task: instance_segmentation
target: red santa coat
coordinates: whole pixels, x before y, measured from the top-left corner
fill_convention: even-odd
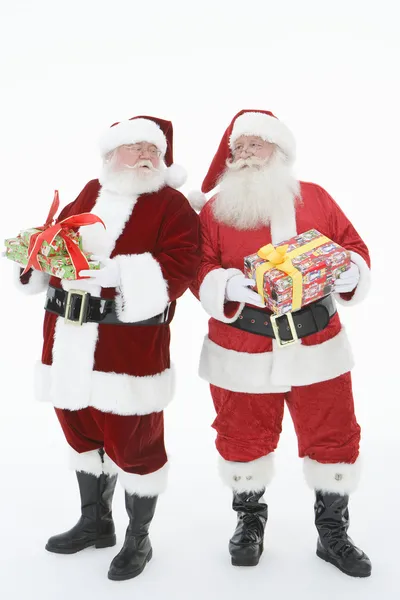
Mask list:
[[[163,410],[172,398],[174,383],[173,369],[170,362],[170,333],[169,324],[174,314],[176,300],[184,293],[195,276],[199,260],[199,226],[198,217],[180,191],[168,187],[142,196],[121,196],[101,187],[97,179],[87,184],[76,200],[62,211],[60,218],[91,211],[100,217],[106,225],[106,230],[98,224],[81,228],[84,249],[98,255],[112,258],[120,263],[121,285],[119,289],[98,287],[83,280],[71,282],[52,277],[49,284],[66,289],[82,289],[102,298],[115,298],[118,317],[127,322],[144,320],[162,313],[171,302],[168,323],[159,326],[101,325],[87,322],[80,327],[65,322],[54,314],[46,312],[44,323],[44,340],[42,358],[36,373],[36,391],[39,399],[52,401],[57,408],[76,410],[91,406],[103,411],[124,415],[142,415]],[[27,282],[19,282],[28,293],[34,293],[46,288],[49,281],[48,275],[34,271]]]
[[[236,392],[261,393],[286,392],[293,386],[302,386],[332,379],[350,370],[353,366],[353,359],[348,339],[337,314],[332,318],[328,327],[323,331],[302,339],[301,343],[281,348],[272,339],[244,332],[228,325],[236,319],[243,306],[232,302],[224,303],[225,288],[229,278],[243,271],[243,259],[268,243],[277,244],[313,228],[319,231],[351,252],[352,261],[358,265],[361,273],[359,284],[354,292],[336,297],[338,302],[350,305],[357,303],[366,296],[370,281],[370,260],[367,247],[344,213],[326,191],[313,183],[301,183],[301,202],[280,221],[272,221],[271,226],[249,231],[241,231],[217,222],[213,214],[214,197],[205,206],[200,215],[202,238],[202,259],[195,288],[203,306],[210,316],[208,335],[205,339],[200,362],[200,376],[215,386]]]

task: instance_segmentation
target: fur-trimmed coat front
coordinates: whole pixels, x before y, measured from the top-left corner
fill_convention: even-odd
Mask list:
[[[216,221],[213,209],[214,198],[205,205],[200,215],[202,247],[202,259],[196,284],[192,288],[211,318],[209,322],[209,332],[205,339],[200,364],[200,376],[215,386],[236,392],[259,393],[286,392],[293,386],[307,385],[331,379],[350,371],[353,366],[353,359],[348,339],[337,314],[332,318],[328,327],[323,331],[302,339],[300,343],[281,348],[270,338],[245,332],[228,325],[238,318],[243,306],[233,302],[225,302],[225,293],[227,281],[236,274],[243,272],[244,257],[254,253],[261,247],[271,242],[275,245],[314,228],[351,252],[351,259],[360,269],[360,280],[354,292],[336,297],[337,301],[346,305],[355,304],[363,299],[367,293],[370,281],[370,260],[367,247],[352,224],[328,193],[316,184],[302,182],[300,188],[301,201],[294,205],[291,212],[271,222],[271,226],[249,231],[239,230]]]
[[[81,326],[72,325],[46,311],[44,322],[44,340],[42,358],[37,370],[37,394],[39,398],[51,400],[56,407],[74,410],[92,406],[103,411],[121,414],[146,414],[163,410],[173,395],[174,377],[169,354],[170,336],[169,324],[174,314],[176,301],[185,291],[195,276],[199,261],[199,219],[184,196],[177,190],[167,187],[155,192],[138,196],[122,196],[101,187],[98,180],[91,180],[78,197],[61,212],[59,219],[85,212],[92,212],[101,218],[107,229],[98,224],[80,228],[84,249],[94,254],[113,259],[119,263],[121,278],[120,288],[101,288],[82,280],[72,282],[52,277],[49,283],[57,288],[86,290],[95,296],[115,299],[117,312],[122,321],[130,322],[141,321],[162,313],[171,302],[168,323],[155,326],[105,325],[86,323]],[[50,278],[44,273],[34,271],[19,279],[19,284],[30,294],[46,289]]]

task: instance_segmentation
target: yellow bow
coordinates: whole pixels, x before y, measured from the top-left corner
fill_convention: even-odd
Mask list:
[[[285,273],[291,277],[293,282],[292,307],[292,311],[297,310],[301,308],[302,298],[302,274],[293,264],[291,259],[287,253],[288,245],[279,246],[275,248],[272,244],[268,244],[260,249],[257,254],[261,258],[267,261],[256,268],[256,280],[258,293],[263,297],[264,279],[264,274],[269,270],[275,268]]]
[[[293,264],[291,259],[299,256],[317,248],[322,245],[331,241],[325,236],[321,235],[320,237],[313,240],[288,252],[288,244],[275,247],[271,243],[261,248],[257,253],[258,256],[268,262],[266,262],[256,267],[256,276],[257,290],[261,297],[264,298],[264,274],[269,270],[275,268],[285,273],[291,277],[293,282],[292,305],[292,311],[300,309],[302,304],[303,284],[302,274]]]

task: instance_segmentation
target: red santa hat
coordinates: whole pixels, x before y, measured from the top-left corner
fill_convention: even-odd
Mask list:
[[[111,151],[122,145],[129,144],[133,144],[144,141],[155,145],[161,152],[161,156],[167,167],[166,174],[166,184],[172,187],[177,188],[183,185],[186,180],[186,172],[184,168],[173,163],[173,131],[172,122],[155,117],[147,116],[137,116],[125,121],[114,123],[103,135],[100,140],[100,151],[103,158]]]
[[[201,192],[196,191],[189,193],[189,199],[194,209],[200,210],[206,200],[205,193],[209,192],[215,188],[226,167],[226,161],[230,158],[236,140],[243,135],[260,137],[264,140],[275,144],[281,149],[286,156],[289,162],[294,162],[296,149],[293,135],[284,123],[276,118],[272,112],[259,110],[241,110],[233,119],[223,136],[218,149],[213,159],[209,169],[202,183]]]

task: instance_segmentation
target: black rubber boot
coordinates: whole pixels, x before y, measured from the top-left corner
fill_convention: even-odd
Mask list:
[[[265,488],[262,491],[250,493],[240,493],[234,492],[232,508],[238,513],[238,520],[235,532],[229,543],[229,549],[232,565],[237,566],[256,566],[258,563],[263,551],[264,531],[268,516],[268,508],[266,504],[259,502],[265,491]]]
[[[158,497],[140,497],[136,495],[129,495],[126,491],[125,496],[126,509],[129,517],[129,524],[127,530],[124,544],[120,552],[112,561],[108,574],[108,578],[117,581],[131,579],[141,574],[145,567],[152,557],[152,549],[148,533],[150,525],[154,515]]]
[[[349,525],[348,496],[331,493],[323,493],[318,491],[316,494],[316,500],[314,508],[315,512],[315,522],[319,535],[317,546],[317,556],[333,565],[346,574],[353,577],[368,577],[371,573],[371,562],[364,552],[355,546],[351,539],[347,534]]]
[[[111,476],[103,474],[99,477],[82,472],[76,472],[81,498],[81,517],[75,526],[67,532],[51,537],[46,544],[46,550],[54,553],[67,554],[73,554],[91,546],[98,548],[104,548],[114,546],[116,542],[115,529],[112,514],[111,505],[117,479],[117,475]]]

